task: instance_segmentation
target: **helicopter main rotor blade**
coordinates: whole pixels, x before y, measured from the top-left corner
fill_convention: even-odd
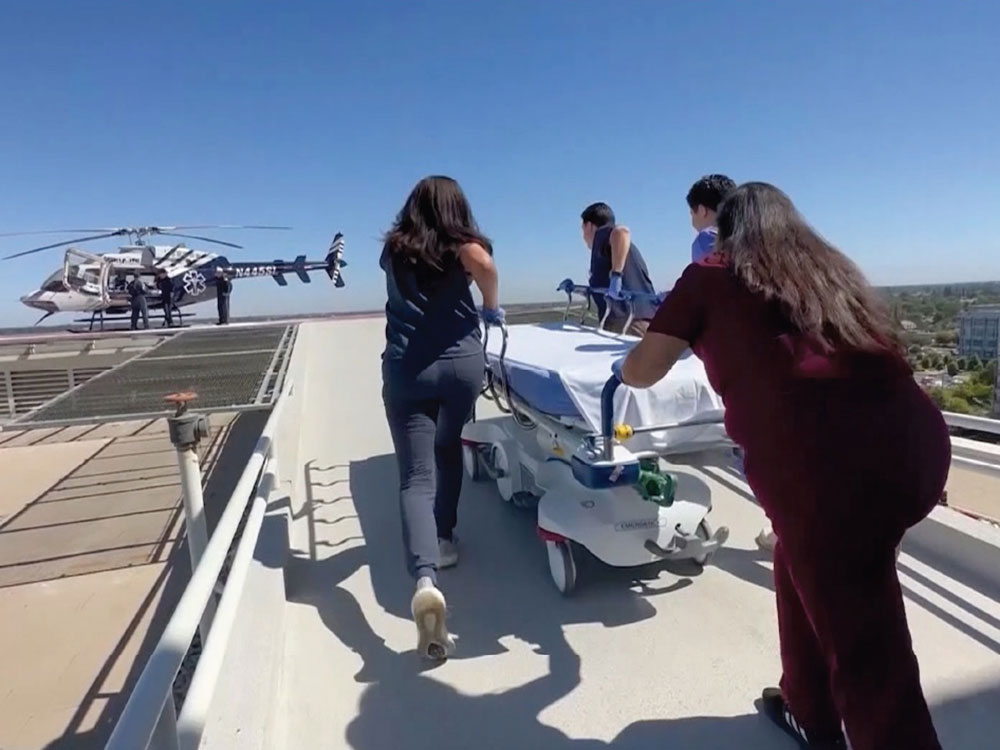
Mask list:
[[[44,251],[50,249],[67,246],[77,243],[85,242],[117,236],[120,236],[120,231],[116,230],[108,233],[75,239],[67,241],[52,244],[23,251],[3,257],[2,260],[8,260],[17,258]]]
[[[44,230],[0,233],[0,237],[9,237],[67,233],[99,233],[116,232],[121,231],[117,228],[106,228],[88,228],[64,229]]]
[[[167,232],[161,231],[157,233],[165,236],[178,237],[212,243],[239,249],[243,249],[243,246],[237,244],[211,238],[201,236],[172,232]]]
[[[285,226],[263,225],[213,224],[201,224],[199,225],[185,225],[157,227],[157,229],[164,232],[168,231],[198,229],[207,229],[211,228],[228,229],[243,229],[266,230],[291,230],[293,227]]]

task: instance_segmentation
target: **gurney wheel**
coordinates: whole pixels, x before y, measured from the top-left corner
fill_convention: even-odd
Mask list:
[[[577,573],[576,564],[571,545],[568,541],[553,541],[547,540],[546,544],[551,575],[558,590],[565,596],[571,595],[575,589]]]
[[[695,533],[698,538],[704,541],[711,539],[712,534],[712,530],[707,521],[703,520],[699,523]],[[713,553],[707,553],[693,558],[692,558],[695,563],[703,567],[708,564],[712,557]]]
[[[512,473],[512,463],[503,443],[498,442],[491,445],[489,461],[492,475],[496,481],[498,491],[502,499],[506,502],[511,502],[515,489]]]
[[[465,444],[463,446],[463,466],[468,477],[473,481],[479,481],[483,478],[484,470],[482,459],[478,446]]]

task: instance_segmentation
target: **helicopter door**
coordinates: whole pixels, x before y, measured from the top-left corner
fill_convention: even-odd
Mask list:
[[[102,257],[71,248],[65,252],[63,270],[65,287],[70,290],[76,290],[88,295],[99,296],[103,302],[107,299],[106,288],[104,284],[105,273],[104,269],[105,263]]]

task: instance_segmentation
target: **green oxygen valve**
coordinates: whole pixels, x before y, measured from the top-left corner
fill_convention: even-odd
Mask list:
[[[676,482],[670,474],[662,471],[656,459],[640,459],[640,475],[637,485],[637,489],[644,500],[663,506],[670,506],[674,500]]]

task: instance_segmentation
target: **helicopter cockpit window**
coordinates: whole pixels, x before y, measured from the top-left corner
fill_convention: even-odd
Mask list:
[[[63,271],[58,271],[51,274],[42,285],[42,290],[47,291],[52,291],[56,292],[67,290],[64,281]]]
[[[88,267],[81,269],[81,265],[71,264],[67,269],[66,277],[70,286],[74,288],[78,288],[88,284],[98,285],[100,282],[99,272],[95,269]]]

